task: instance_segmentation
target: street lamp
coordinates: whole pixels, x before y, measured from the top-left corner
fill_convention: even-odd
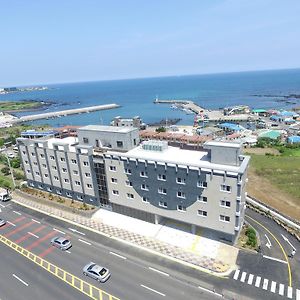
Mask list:
[[[7,152],[4,152],[5,155],[7,159],[8,164],[12,178],[13,186],[15,190],[16,187],[15,181],[14,177],[13,172],[11,165],[10,160],[7,154]]]

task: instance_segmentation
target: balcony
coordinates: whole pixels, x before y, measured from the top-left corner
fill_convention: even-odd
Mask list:
[[[242,196],[238,196],[237,195],[236,200],[240,202],[242,200],[241,197]]]
[[[236,211],[235,214],[235,216],[239,217],[240,215],[240,211]]]
[[[235,226],[234,230],[235,228],[235,231],[239,231],[240,230],[240,226]]]

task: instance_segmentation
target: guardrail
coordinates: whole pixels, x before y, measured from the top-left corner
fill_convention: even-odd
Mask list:
[[[71,286],[92,299],[97,300],[120,300],[120,299],[96,287],[66,271],[59,267],[36,255],[3,236],[0,234],[0,241],[6,245],[19,253],[25,257],[41,267],[61,280],[62,280]]]
[[[278,211],[275,209],[248,195],[247,194],[246,201],[247,202],[258,207],[263,210],[282,221],[283,222],[294,228],[298,230],[300,230],[300,226],[299,222],[290,218],[291,217],[284,216]]]

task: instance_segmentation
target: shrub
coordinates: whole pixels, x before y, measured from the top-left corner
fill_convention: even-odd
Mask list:
[[[59,197],[57,201],[59,203],[65,203],[65,199],[64,199],[60,197]]]
[[[24,174],[23,174],[19,172],[13,172],[14,176],[16,180],[25,180],[25,178]]]
[[[166,128],[162,126],[160,127],[158,127],[155,131],[159,133],[160,132],[166,132]]]
[[[10,174],[10,170],[9,167],[3,167],[1,170],[2,173],[6,176]]]
[[[20,166],[20,159],[18,156],[17,158],[13,158],[11,161],[11,164],[12,168],[19,168]]]

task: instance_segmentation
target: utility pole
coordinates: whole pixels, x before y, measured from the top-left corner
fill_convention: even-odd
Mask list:
[[[16,187],[15,181],[12,168],[11,165],[10,160],[7,154],[7,152],[5,152],[5,155],[7,159],[8,164],[12,178],[13,186],[14,190]]]

